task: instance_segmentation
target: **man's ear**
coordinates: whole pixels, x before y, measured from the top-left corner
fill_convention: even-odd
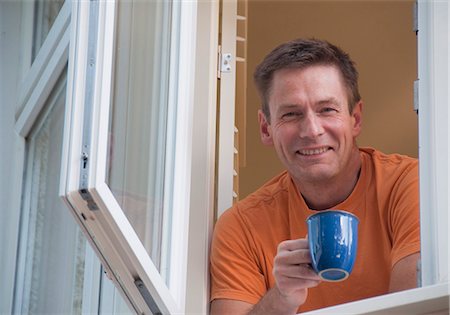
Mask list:
[[[353,124],[353,136],[356,137],[361,133],[362,127],[362,111],[363,103],[364,102],[360,101],[354,106],[353,110],[352,115],[351,113]]]
[[[264,145],[273,145],[273,143],[270,124],[267,120],[266,115],[261,111],[263,110],[259,110],[258,113],[259,126],[260,132],[261,140]]]

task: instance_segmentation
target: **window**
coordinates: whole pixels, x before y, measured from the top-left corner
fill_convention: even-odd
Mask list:
[[[170,2],[154,1],[146,6],[138,0],[135,9],[110,1],[65,1],[51,26],[45,33],[32,61],[34,2],[0,2],[2,43],[6,42],[0,61],[3,70],[0,75],[2,92],[0,97],[6,108],[0,126],[2,137],[1,164],[11,178],[4,177],[1,182],[1,199],[6,201],[5,211],[1,211],[0,245],[6,258],[1,261],[0,312],[91,313],[131,313],[135,308],[134,300],[142,296],[139,291],[129,297],[128,287],[136,289],[136,285],[124,283],[129,267],[117,262],[123,252],[115,252],[105,260],[103,246],[116,237],[110,230],[103,239],[81,237],[81,233],[91,236],[80,213],[71,217],[56,196],[59,182],[61,192],[79,192],[79,181],[71,182],[79,174],[81,146],[74,145],[78,152],[67,151],[68,137],[83,137],[83,123],[78,122],[80,111],[71,112],[74,100],[84,104],[86,86],[113,99],[111,110],[107,115],[93,116],[103,118],[101,149],[112,154],[102,154],[103,164],[93,163],[94,154],[88,156],[89,163],[104,173],[104,183],[110,190],[110,201],[124,207],[121,218],[128,222],[127,237],[131,234],[145,260],[153,263],[155,268],[148,273],[148,264],[142,264],[144,285],[149,285],[144,274],[149,273],[158,287],[150,295],[164,308],[165,303],[186,313],[207,314],[208,284],[208,237],[211,232],[214,197],[215,119],[218,4],[213,2]],[[97,41],[107,47],[94,60],[95,74],[105,71],[104,79],[94,80],[95,85],[85,85],[87,64],[81,43],[91,34],[108,39]],[[44,250],[38,246],[48,240],[47,227],[61,231],[50,223],[53,209],[71,233],[70,244],[62,255],[58,255],[60,242],[49,244]],[[65,262],[72,263],[70,274],[76,273],[76,281],[63,286],[55,284],[55,277],[48,273],[33,274],[33,266],[39,266],[45,271],[44,258],[58,266]],[[130,123],[145,129],[155,137],[145,143],[147,157],[155,150],[161,150],[159,157],[165,163],[145,164],[134,151],[139,145]],[[112,43],[115,39],[134,42],[130,61],[133,66],[128,69],[116,69],[128,65],[125,59],[112,59],[113,48],[120,47],[120,54],[125,46]],[[137,201],[145,203],[143,222],[155,231],[147,236],[134,217],[132,203]],[[120,181],[120,166],[133,170],[133,163],[141,163],[147,174],[125,174],[125,181]],[[149,225],[158,214],[148,210],[156,209],[162,198],[168,211],[160,213],[165,224]],[[134,39],[111,32],[114,22],[122,30],[141,31]],[[63,300],[46,300],[45,292],[35,292],[49,287],[49,293],[60,287],[59,297],[68,297]],[[130,69],[135,75],[110,81],[103,64],[109,64],[110,74],[121,75]],[[165,127],[171,132],[152,134],[161,122],[175,124],[177,128]],[[30,207],[31,201],[54,202],[54,208]],[[58,165],[37,164],[40,157],[62,162]],[[119,110],[126,110],[135,120],[120,119]],[[50,186],[29,182],[30,177],[45,179]],[[127,91],[119,85],[133,81],[139,84]],[[139,119],[140,113],[147,113],[153,120],[151,124]],[[156,19],[149,21],[139,17],[141,9]],[[21,238],[20,254],[16,265],[17,233]],[[153,45],[141,39],[149,35],[153,29]],[[25,224],[19,225],[18,213],[22,210]],[[67,176],[67,169],[77,169],[74,177]],[[154,102],[162,102],[162,108],[148,106]],[[35,240],[33,236],[37,230],[44,236]],[[164,145],[168,138],[173,140],[172,147]],[[155,64],[144,53],[154,54]],[[133,98],[133,89],[143,92]],[[88,214],[94,215],[83,206],[78,207]],[[186,229],[189,222],[189,236],[181,231]],[[104,221],[96,227],[109,227]],[[200,41],[196,42],[197,24]],[[120,291],[109,280],[110,275]],[[22,45],[15,43],[22,36]],[[173,232],[175,240],[166,235]],[[172,259],[177,255],[185,261]],[[159,62],[165,57],[170,63]],[[60,74],[67,70],[67,78]],[[48,146],[40,146],[43,139]],[[21,176],[26,167],[27,176]],[[98,256],[105,268],[103,272]],[[13,299],[14,275],[16,279]],[[158,298],[166,294],[163,302]],[[107,19],[109,27],[103,28]]]
[[[139,313],[171,313],[184,312],[186,301],[186,270],[188,263],[188,232],[191,185],[192,124],[193,116],[194,46],[196,2],[164,2],[158,1],[112,2],[92,1],[78,3],[73,7],[72,18],[74,29],[73,53],[69,62],[69,75],[70,85],[66,122],[69,127],[65,141],[63,163],[63,193],[100,258],[106,271],[134,310]]]
[[[176,110],[173,103],[169,105],[169,69],[171,41],[170,26],[171,4],[162,2],[119,2],[117,10],[117,33],[115,39],[115,56],[109,129],[108,152],[106,167],[106,182],[153,262],[168,284],[168,271],[170,260],[167,250],[170,245],[170,230],[164,231],[169,228],[172,207],[173,167],[174,138],[176,118]]]
[[[448,3],[444,1],[419,1],[418,5],[419,67],[419,77],[418,92],[420,134],[419,138],[420,154],[420,179],[422,250],[421,275],[422,281],[422,287],[417,289],[360,301],[327,309],[311,312],[311,314],[332,314],[343,313],[362,314],[366,313],[383,314],[394,311],[404,313],[442,311],[448,314],[449,285],[448,254],[450,239],[450,235],[447,228],[449,224],[448,183],[449,174],[448,167],[448,109],[449,105],[448,92],[449,28],[448,29],[449,9]],[[218,195],[225,196],[231,195],[232,190],[224,185]],[[232,174],[228,171],[228,178],[225,183],[232,183]],[[232,124],[228,129],[228,135],[232,134]],[[225,111],[233,111],[225,107]]]
[[[66,3],[62,6],[31,67],[29,62],[18,99],[16,130],[26,143],[27,153],[22,210],[21,243],[16,272],[15,301],[14,312],[94,312],[103,313],[160,310],[167,312],[207,313],[208,289],[208,242],[212,224],[215,167],[218,16],[218,4],[214,2],[144,2],[80,1]],[[448,126],[448,98],[446,94],[448,55],[448,3],[421,3],[420,36],[426,36],[423,42],[424,69],[434,69],[432,73],[421,72],[420,103],[432,106],[430,111],[423,110],[422,123],[431,133],[424,133],[422,154],[429,163],[423,182],[425,211],[423,219],[429,221],[429,231],[423,230],[428,253],[423,261],[424,288],[339,307],[334,310],[363,313],[369,310],[393,309],[406,303],[415,308],[422,299],[438,306],[448,301],[448,234],[446,230],[448,218]],[[60,192],[66,196],[79,229],[55,196],[58,186],[59,159],[63,165]],[[62,226],[70,236],[64,247],[58,238],[50,237],[47,232],[60,236]],[[60,286],[60,277],[66,277],[64,289],[55,293]],[[62,299],[47,300],[50,293],[58,294]],[[62,274],[61,265],[71,266],[69,272]],[[427,56],[425,47],[432,47],[433,54]],[[56,272],[48,273],[48,261]],[[3,276],[14,269],[1,270]],[[64,73],[68,59],[67,79]],[[62,149],[62,157],[54,153]],[[88,244],[80,232],[88,236]],[[96,255],[104,266],[104,274]],[[119,289],[115,289],[108,276]]]
[[[7,246],[18,251],[15,272],[9,271],[15,278],[13,289],[2,287],[2,299],[0,312],[28,314],[43,313],[121,313],[130,312],[127,305],[106,278],[101,277],[102,273],[99,262],[76,223],[59,196],[61,156],[65,120],[67,75],[67,64],[70,30],[70,21],[71,3],[67,2],[53,17],[54,22],[47,36],[42,37],[41,49],[33,63],[23,65],[26,71],[18,93],[11,93],[14,102],[4,102],[16,107],[4,113],[16,112],[14,136],[21,135],[14,140],[22,139],[14,150],[17,160],[25,159],[24,165],[20,162],[15,163],[14,174],[25,174],[23,180],[16,180],[24,183],[22,192],[17,188],[12,195],[17,196],[21,209],[11,209],[12,212],[21,212],[20,224],[16,225],[10,220],[5,221],[14,233],[20,234],[20,244]],[[22,11],[22,18],[30,10],[30,3],[17,3],[6,6],[6,13]],[[32,48],[27,42],[20,46],[19,65]],[[26,20],[19,23],[23,27],[20,35],[26,38],[30,31]],[[17,252],[4,250],[5,255],[15,257]],[[5,28],[5,33],[9,34],[12,28]],[[17,69],[16,76],[22,75]],[[8,301],[8,297],[13,297],[13,301]]]
[[[21,240],[19,266],[16,276],[15,312],[24,314],[47,313],[80,313],[82,304],[84,260],[86,241],[62,202],[58,196],[59,180],[59,173],[57,165],[60,165],[61,156],[52,152],[61,152],[64,116],[65,90],[66,79],[63,73],[47,102],[46,107],[27,139],[27,160],[24,197],[21,224]]]

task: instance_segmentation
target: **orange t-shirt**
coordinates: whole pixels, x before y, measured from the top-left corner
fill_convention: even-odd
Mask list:
[[[420,251],[418,164],[416,159],[400,155],[387,155],[370,148],[360,149],[362,164],[360,176],[354,190],[346,200],[332,208],[345,210],[356,214],[360,221],[359,226],[358,251],[353,271],[347,280],[336,283],[322,282],[319,286],[309,289],[306,303],[299,308],[299,312],[311,310],[366,298],[387,293],[392,268],[396,262],[409,255]],[[307,233],[306,218],[316,212],[308,208],[287,172],[283,172],[255,192],[226,211],[219,219],[215,228],[211,251],[211,299],[232,299],[256,304],[275,283],[272,273],[273,263],[278,244],[283,240],[304,238]]]

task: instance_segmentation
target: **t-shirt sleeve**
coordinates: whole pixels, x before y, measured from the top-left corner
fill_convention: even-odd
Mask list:
[[[393,189],[391,199],[390,224],[392,240],[391,263],[392,268],[400,259],[415,253],[420,252],[420,231],[419,208],[419,192],[418,169],[418,163],[416,162],[403,170],[402,175],[400,176]]]
[[[225,212],[219,219],[215,227],[211,246],[210,263],[211,285],[211,301],[215,299],[229,299],[238,300],[253,304],[256,304],[266,292],[266,284],[258,262],[254,240],[238,212],[236,208],[234,208]]]

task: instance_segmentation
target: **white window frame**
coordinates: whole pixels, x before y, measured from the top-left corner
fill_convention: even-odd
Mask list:
[[[69,80],[66,119],[66,129],[60,193],[65,199],[69,207],[73,211],[110,277],[127,300],[131,309],[139,313],[148,313],[152,311],[166,313],[184,313],[186,306],[187,267],[191,258],[188,258],[189,238],[189,205],[191,201],[191,174],[198,166],[193,166],[193,134],[198,134],[198,129],[193,127],[194,95],[196,41],[197,5],[196,1],[182,2],[174,2],[180,5],[179,17],[180,30],[178,46],[180,51],[172,68],[177,68],[177,81],[172,83],[178,87],[170,97],[177,106],[177,112],[174,172],[178,178],[173,184],[173,219],[170,250],[171,263],[170,268],[170,283],[166,285],[108,187],[105,178],[107,158],[108,129],[114,42],[114,22],[116,6],[114,1],[73,2],[72,13],[73,28],[69,58]],[[87,130],[92,140],[88,148],[89,164],[87,178],[80,175],[83,140]],[[92,130],[85,129],[84,123],[88,108],[79,105],[90,102],[85,98],[88,92],[92,94]],[[134,281],[139,278],[146,290],[142,295]],[[215,129],[208,125],[208,137],[214,134]],[[89,210],[89,206],[94,204],[101,210]],[[80,184],[87,180],[87,186],[80,191]],[[98,37],[96,41],[89,41],[93,33]],[[203,252],[208,248],[205,241],[201,248]],[[209,172],[205,180],[209,181],[213,175]],[[210,209],[201,208],[205,216]],[[211,109],[205,113],[211,119]],[[93,78],[93,82],[88,82],[88,78]],[[209,240],[203,233],[202,238]],[[82,198],[89,198],[88,203]],[[209,158],[207,164],[211,165]]]
[[[198,3],[199,17],[197,21],[198,33],[202,41],[191,41],[196,47],[197,59],[195,65],[195,113],[193,131],[193,137],[197,140],[193,143],[191,168],[195,176],[192,181],[190,204],[189,253],[187,266],[189,270],[186,296],[186,313],[201,314],[208,313],[209,284],[208,261],[209,238],[212,228],[214,201],[215,153],[216,91],[218,19],[218,1],[202,2]],[[18,20],[16,31],[11,32],[8,28],[4,43],[14,38],[22,38],[22,44],[13,53],[20,55],[20,62],[15,62],[16,66],[7,67],[10,71],[17,71],[11,78],[14,82],[24,80],[20,83],[18,93],[13,93],[2,99],[13,100],[7,104],[16,103],[15,130],[10,132],[16,137],[3,152],[3,162],[8,163],[15,175],[10,183],[12,195],[7,193],[9,200],[8,211],[1,216],[8,219],[8,230],[3,231],[2,239],[7,241],[3,248],[7,250],[6,254],[15,258],[16,239],[21,203],[25,153],[25,138],[41,111],[48,95],[53,87],[47,79],[52,80],[67,63],[67,54],[73,55],[73,46],[69,47],[66,32],[73,22],[70,17],[74,1],[67,1],[61,11],[31,68],[31,55],[32,31],[28,31],[28,37],[24,35],[23,29],[32,29],[33,11],[33,3],[17,3],[18,9],[4,11],[1,16],[13,13],[14,18]],[[101,269],[98,259],[91,247],[86,246],[85,272],[83,290],[83,313],[92,313],[109,311],[99,307],[104,304],[117,299],[117,291],[108,289],[105,293],[104,286],[100,287]],[[15,259],[11,258],[2,264],[3,283],[1,301],[2,309],[11,314],[12,310],[15,265]],[[13,109],[7,109],[8,117],[14,117]],[[68,99],[73,91],[69,91],[72,87],[67,85]],[[2,64],[7,56],[2,55]],[[2,28],[9,24],[4,24],[6,20],[2,22]],[[15,83],[7,86],[16,87]],[[70,41],[75,40],[71,34]],[[12,231],[8,236],[6,231]],[[73,217],[78,220],[78,216]]]
[[[23,174],[25,169],[26,149],[26,140],[33,126],[45,108],[49,96],[68,61],[71,26],[71,17],[72,5],[71,1],[66,1],[62,7],[34,60],[31,60],[31,48],[33,29],[33,3],[22,3],[20,7],[20,23],[22,27],[20,34],[21,41],[20,50],[20,64],[18,75],[21,79],[16,97],[15,112],[17,117],[14,128],[20,140],[17,146],[17,174]],[[97,312],[99,308],[100,286],[101,268],[98,260],[94,254],[91,247],[86,246],[84,283],[83,288],[83,313],[92,313]],[[15,271],[16,276],[15,283],[15,296],[9,308],[19,310],[22,299],[24,281],[23,277],[24,259],[19,259]],[[17,188],[13,199],[17,200],[16,205],[19,213],[23,207],[23,203],[28,203],[27,199],[22,200],[23,188],[23,176],[17,176]],[[23,242],[28,238],[22,233],[20,251],[16,256],[23,258],[25,253]],[[27,231],[27,223],[25,219],[17,229]],[[109,299],[108,295],[102,294],[100,300]],[[60,154],[58,151],[52,154]]]
[[[20,35],[22,39],[19,75],[22,79],[18,90],[15,108],[17,118],[14,127],[21,140],[18,146],[19,165],[17,170],[17,174],[23,174],[25,169],[26,149],[26,139],[29,135],[33,125],[37,122],[39,116],[44,112],[49,96],[57,84],[57,81],[67,64],[69,51],[71,8],[70,1],[66,1],[62,7],[33,62],[31,58],[31,48],[33,29],[33,3],[23,3],[21,7],[21,24],[23,28]],[[19,227],[22,234],[20,250],[17,256],[19,257],[15,271],[16,276],[14,301],[15,305],[11,305],[16,311],[20,310],[25,281],[23,272],[25,252],[27,238],[26,234],[28,229],[26,216]],[[83,291],[83,310],[87,310],[92,313],[93,308],[87,308],[89,299],[95,301],[95,297],[87,295],[92,291],[92,283],[87,283],[86,275],[92,274],[93,270],[86,264],[85,270]],[[17,202],[17,208],[22,209],[24,204],[30,201],[26,198],[22,200],[23,190],[17,188],[17,195],[13,198],[21,202]],[[97,282],[93,285],[98,287],[100,274],[98,272]],[[58,151],[52,154],[59,154]],[[28,187],[30,183],[25,183]],[[98,291],[96,297],[98,301]]]
[[[27,68],[25,76],[20,88],[19,96],[16,113],[18,117],[15,128],[20,136],[26,137],[40,112],[44,106],[47,99],[60,74],[65,66],[68,56],[68,52],[70,32],[70,5],[66,2],[62,8],[33,63],[29,68],[30,57],[24,51],[25,57],[23,68]]]
[[[421,231],[421,269],[423,286],[449,282],[449,255],[450,237],[449,230],[450,222],[449,212],[450,208],[448,196],[450,191],[448,182],[450,177],[449,158],[450,143],[448,126],[450,101],[449,97],[450,55],[450,6],[448,1],[428,1],[420,0],[418,4],[418,22],[419,30],[418,35],[419,109],[419,144]]]

